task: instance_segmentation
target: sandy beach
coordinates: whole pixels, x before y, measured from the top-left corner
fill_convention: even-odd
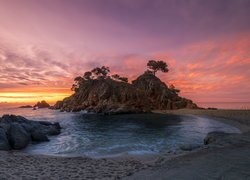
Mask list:
[[[165,160],[161,165],[149,168],[125,178],[131,180],[141,179],[146,180],[155,179],[176,179],[180,180],[185,179],[185,180],[202,179],[218,179],[232,180],[236,179],[241,180],[250,180],[250,173],[249,169],[250,165],[250,159],[249,155],[250,149],[250,131],[249,133],[250,114],[250,110],[194,110],[182,109],[184,110],[160,111],[155,111],[158,113],[166,113],[184,115],[195,115],[211,117],[216,120],[232,125],[238,128],[242,131],[242,134],[231,135],[212,144],[201,148],[185,155],[182,155]]]
[[[73,180],[78,179],[119,179],[130,175],[140,170],[147,168],[150,164],[144,163],[131,157],[124,158],[94,159],[83,157],[60,157],[40,155],[31,155],[18,152],[10,152],[0,151],[0,161],[1,165],[0,170],[0,179],[3,180],[12,180],[25,179],[23,180],[40,179],[52,180],[71,179]]]
[[[77,179],[164,179],[250,179],[250,159],[249,155],[250,147],[250,134],[246,131],[249,127],[249,111],[204,110],[180,110],[176,111],[158,111],[158,113],[171,113],[183,115],[190,115],[209,116],[229,124],[234,125],[242,130],[243,134],[238,134],[236,139],[233,135],[227,138],[227,143],[224,144],[222,139],[219,144],[214,143],[196,150],[188,152],[183,155],[166,156],[166,155],[148,157],[144,156],[129,156],[117,158],[108,158],[94,159],[83,157],[60,157],[40,155],[35,155],[27,154],[15,151],[9,152],[0,151],[0,175],[1,179]],[[239,138],[243,140],[238,142]]]

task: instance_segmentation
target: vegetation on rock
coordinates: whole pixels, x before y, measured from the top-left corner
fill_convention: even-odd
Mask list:
[[[155,75],[157,71],[161,71],[165,73],[167,73],[169,71],[168,66],[166,62],[159,60],[161,61],[149,60],[147,64],[148,69],[150,69],[147,71],[150,71]]]
[[[147,64],[148,70],[131,83],[128,83],[128,78],[115,74],[111,74],[109,67],[104,66],[95,68],[90,71],[85,72],[83,76],[75,77],[75,82],[72,86],[72,90],[76,93],[66,98],[62,101],[58,101],[54,106],[55,109],[61,109],[61,111],[76,111],[85,110],[100,113],[114,114],[121,113],[135,113],[148,112],[155,109],[169,109],[192,108],[197,108],[197,105],[190,100],[183,98],[178,95],[180,91],[172,85],[169,87],[157,77],[155,75],[156,71],[168,72],[168,67],[165,62],[161,61],[150,60]]]

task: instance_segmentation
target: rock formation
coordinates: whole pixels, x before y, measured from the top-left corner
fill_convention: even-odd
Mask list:
[[[36,102],[38,103],[34,105],[34,108],[50,108],[51,107],[46,101],[42,100],[41,102]]]
[[[227,133],[219,131],[214,131],[209,133],[208,133],[204,140],[204,145],[217,146],[226,147],[224,146],[235,144],[239,145],[239,146],[243,144],[250,143],[250,139],[249,137],[250,133]]]
[[[69,97],[57,102],[53,107],[55,109],[59,109],[62,111],[75,111],[86,110],[91,112],[100,113],[110,114],[133,113],[137,113],[148,112],[152,110],[156,110],[188,108],[199,108],[191,100],[180,97],[177,92],[172,89],[168,88],[168,86],[152,73],[147,71],[142,75],[140,76],[130,84],[126,82],[116,80],[109,76],[102,76],[95,79],[91,78],[85,78],[77,77],[77,85],[74,85],[75,93]]]
[[[23,106],[18,107],[20,108],[33,108],[33,106],[29,105],[25,105]]]
[[[49,141],[48,136],[52,135],[56,135],[60,134],[60,130],[61,128],[59,124],[60,123],[54,123],[38,121],[32,121],[25,118],[21,116],[9,115],[3,115],[0,119],[0,150],[6,150],[17,149],[17,150],[25,148],[31,141]]]

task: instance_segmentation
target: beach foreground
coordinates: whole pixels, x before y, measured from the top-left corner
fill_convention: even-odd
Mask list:
[[[183,179],[187,180],[196,179],[232,179],[245,180],[250,179],[250,173],[249,169],[250,165],[250,159],[249,155],[250,149],[250,131],[249,133],[250,114],[250,110],[192,110],[185,109],[181,110],[155,111],[159,113],[163,113],[185,115],[195,115],[212,117],[216,120],[235,126],[241,130],[243,134],[237,135],[231,135],[207,146],[205,146],[200,149],[185,155],[166,160],[160,166],[149,168],[140,172],[136,173],[129,177],[124,178],[127,179],[144,179],[142,180],[151,179]]]
[[[126,176],[130,175],[140,170],[144,169],[148,167],[148,165],[132,158],[116,159],[111,158],[109,159],[92,159],[84,157],[60,157],[40,155],[31,155],[18,152],[9,152],[1,151],[0,154],[0,174],[1,180],[5,179],[9,179],[13,180],[18,179],[23,179],[27,180],[36,179],[44,179],[48,180],[53,179],[59,180],[60,179],[111,179],[119,179]]]
[[[0,151],[0,175],[1,179],[89,179],[119,179],[123,178],[128,179],[211,179],[250,179],[250,173],[249,169],[250,165],[250,159],[249,155],[250,147],[250,133],[246,131],[249,127],[249,111],[234,111],[233,115],[227,115],[232,111],[212,110],[179,110],[177,111],[161,111],[161,113],[171,113],[185,115],[190,115],[211,116],[219,120],[241,128],[243,134],[231,135],[219,141],[181,155],[165,155],[150,157],[143,156],[139,157],[130,156],[117,158],[108,158],[94,159],[83,157],[60,157],[40,155],[34,155],[17,152],[16,151],[8,152]],[[223,113],[227,114],[222,118]]]
[[[142,171],[135,174],[130,177],[124,178],[131,180],[131,179],[135,180],[140,179],[146,180],[171,179],[185,180],[202,179],[207,179],[211,180],[215,179],[236,180],[245,180],[250,179],[250,173],[249,169],[250,165],[250,158],[249,156],[250,144],[245,144],[240,146],[234,145],[229,146],[221,148],[211,148],[205,149],[182,156],[169,160],[157,167],[150,168]]]

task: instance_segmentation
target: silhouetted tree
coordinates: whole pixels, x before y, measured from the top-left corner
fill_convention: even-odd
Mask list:
[[[147,66],[149,70],[149,71],[153,72],[154,76],[157,71],[161,71],[165,73],[169,71],[168,66],[166,63],[166,62],[163,61],[149,60],[147,64]]]
[[[86,81],[87,80],[91,79],[92,73],[93,72],[88,71],[84,73],[83,77]]]
[[[109,67],[103,66],[101,68],[97,67],[95,68],[91,71],[94,75],[99,76],[101,76],[106,77],[110,71]]]
[[[119,80],[123,82],[127,82],[126,83],[128,82],[128,78],[124,77],[120,77]]]
[[[124,77],[119,76],[121,75],[115,74],[111,76],[112,78],[119,81],[126,82],[127,83],[128,82],[128,78]]]
[[[83,78],[79,76],[75,78],[74,81],[75,81],[71,88],[72,91],[77,91],[78,90],[80,81],[84,80],[83,79]]]
[[[172,84],[169,86],[170,90],[171,90],[175,93],[177,94],[180,93],[180,90],[175,88],[176,87]]]
[[[113,74],[111,77],[116,80],[118,80],[120,77],[121,76],[117,74]]]
[[[110,68],[106,66],[102,66],[101,69],[102,70],[102,74],[103,76],[107,76],[108,74],[109,72],[110,74]]]

